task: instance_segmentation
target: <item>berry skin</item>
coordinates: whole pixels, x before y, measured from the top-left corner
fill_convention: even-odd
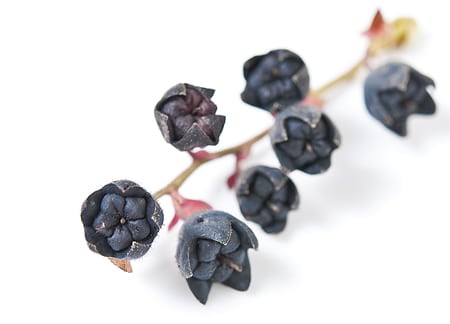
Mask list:
[[[162,226],[164,218],[160,206],[147,191],[132,181],[126,180],[119,180],[106,185],[89,196],[82,205],[81,218],[85,232],[85,237],[91,250],[104,256],[124,260],[130,260],[142,257],[147,252]]]
[[[340,144],[340,134],[329,118],[317,108],[311,106],[293,105],[285,109],[276,116],[275,123],[270,133],[270,137],[273,149],[282,167],[290,171],[297,169],[309,174],[319,174],[324,172],[330,167],[331,161],[331,154]]]
[[[162,134],[165,140],[181,151],[189,151],[193,149],[217,144],[225,122],[225,116],[216,115],[217,106],[209,99],[214,95],[214,90],[205,88],[198,87],[184,83],[180,83],[169,89],[155,107],[155,118]]]
[[[287,220],[287,215],[290,210],[297,209],[299,204],[299,195],[295,185],[290,178],[278,169],[265,166],[255,166],[244,171],[240,176],[236,191],[240,209],[244,217],[248,220],[258,223],[266,233],[279,233],[285,228]]]
[[[244,90],[241,95],[241,99],[245,102],[256,107],[275,113],[292,104],[305,98],[309,91],[309,84],[310,82],[309,73],[304,62],[297,54],[285,49],[273,50],[263,55],[255,56],[244,63],[244,76],[247,82]]]
[[[411,67],[403,63],[388,63],[372,71],[365,80],[364,87],[364,95],[366,107],[371,115],[389,129],[400,136],[407,136],[407,120],[410,115],[415,114],[419,114],[430,115],[435,113],[436,109],[435,103],[427,90],[430,86],[435,86],[434,81]]]
[[[212,210],[195,214],[186,220],[180,230],[176,256],[176,260],[182,275],[186,278],[189,288],[194,295],[202,304],[206,303],[212,284],[218,282],[240,291],[244,291],[248,289],[251,280],[250,265],[247,252],[249,248],[257,248],[258,242],[255,236],[248,226],[231,215],[221,211]]]

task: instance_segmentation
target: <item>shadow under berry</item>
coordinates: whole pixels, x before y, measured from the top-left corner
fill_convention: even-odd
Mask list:
[[[435,145],[437,141],[449,136],[450,132],[450,102],[446,103],[436,103],[441,108],[436,112],[436,116],[425,118],[422,116],[419,118],[414,118],[417,116],[412,116],[410,122],[412,128],[414,128],[415,132],[408,135],[407,143],[406,144],[414,149],[422,147],[428,147],[432,144]]]

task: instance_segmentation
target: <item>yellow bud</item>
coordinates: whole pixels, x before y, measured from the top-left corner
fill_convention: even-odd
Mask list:
[[[414,19],[410,18],[399,18],[389,23],[385,23],[384,28],[374,36],[372,37],[371,42],[369,46],[368,53],[369,56],[377,55],[379,52],[390,49],[403,46],[412,38],[416,29],[416,23]]]
[[[390,25],[392,32],[392,42],[397,46],[402,46],[410,40],[414,34],[416,29],[416,22],[413,18],[399,18],[393,21]]]

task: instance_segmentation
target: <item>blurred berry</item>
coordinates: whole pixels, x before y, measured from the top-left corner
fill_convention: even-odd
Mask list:
[[[220,115],[216,115],[217,106],[209,99],[214,95],[214,90],[198,87],[184,83],[180,83],[169,89],[155,107],[155,117],[161,132],[165,140],[181,151],[188,151],[194,149],[217,144],[225,122],[225,117]]]
[[[270,137],[272,146],[279,161],[282,166],[290,171],[297,169],[310,174],[318,174],[324,172],[330,167],[331,161],[331,154],[340,144],[340,136],[334,125],[328,117],[318,109],[312,106],[294,105],[285,109],[276,116],[275,123],[270,133]]]
[[[227,213],[219,211],[206,211],[194,215],[187,219],[180,230],[176,258],[177,263],[182,274],[187,280],[188,285],[193,294],[202,304],[206,303],[212,283],[218,282],[240,291],[248,290],[251,278],[249,261],[247,252],[249,248],[257,249],[258,243],[256,237],[247,225]]]
[[[258,223],[266,233],[277,233],[282,231],[285,227],[287,220],[288,211],[298,208],[299,202],[299,195],[296,187],[289,177],[278,169],[265,166],[257,166],[245,170],[240,176],[237,188],[237,196],[241,212],[246,219]]]
[[[254,57],[245,62],[244,67],[244,76],[247,82],[244,90],[241,95],[242,100],[249,104],[271,112],[277,112],[289,105],[302,100],[306,97],[309,91],[309,74],[306,66],[303,60],[296,54],[288,50],[281,49],[271,51],[266,54]]]
[[[365,104],[369,112],[374,118],[378,120],[386,127],[401,136],[407,136],[407,130],[406,123],[408,117],[412,114],[420,114],[429,115],[435,113],[436,109],[435,103],[426,89],[435,85],[433,80],[417,71],[408,65],[401,63],[388,63],[372,71],[365,80],[364,89]]]
[[[146,190],[129,180],[120,180],[108,184],[91,194],[82,205],[81,216],[84,227],[86,239],[91,250],[104,256],[119,259],[129,260],[141,257],[148,251],[159,230],[163,223],[163,213],[158,204]]]

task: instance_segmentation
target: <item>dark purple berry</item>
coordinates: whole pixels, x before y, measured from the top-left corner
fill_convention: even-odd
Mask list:
[[[89,196],[83,204],[81,212],[81,219],[84,225],[85,237],[91,250],[104,256],[118,259],[129,260],[141,257],[148,251],[159,230],[163,223],[163,213],[158,204],[146,190],[129,180],[119,180],[106,185]]]
[[[217,106],[209,99],[214,95],[214,90],[198,87],[184,83],[180,83],[169,89],[155,107],[155,117],[163,136],[166,141],[182,151],[188,151],[194,149],[217,144],[225,122],[225,117],[220,115],[216,115]]]
[[[340,135],[336,128],[329,118],[317,108],[310,106],[294,105],[286,108],[276,116],[275,123],[270,133],[270,137],[273,149],[282,167],[290,171],[297,169],[310,174],[318,174],[324,172],[330,167],[331,161],[331,154],[340,144]]]
[[[176,258],[177,263],[182,274],[187,280],[188,285],[193,294],[202,304],[206,303],[212,283],[218,282],[240,291],[248,290],[251,278],[249,261],[247,252],[249,248],[257,249],[258,243],[256,237],[247,225],[227,213],[213,210],[199,213],[187,219],[180,230]]]
[[[431,86],[435,86],[434,81],[428,77],[420,73],[408,65],[401,63],[388,63],[372,71],[365,80],[364,89],[365,104],[369,112],[374,118],[378,120],[386,127],[401,136],[406,136],[407,132],[406,122],[409,116],[413,114],[419,114],[430,115],[436,112],[436,107],[435,103],[427,90]]]
[[[299,202],[299,195],[295,185],[290,178],[278,169],[265,166],[257,166],[245,170],[241,175],[237,187],[237,196],[241,212],[246,219],[258,223],[266,233],[277,233],[282,231],[286,225],[288,211],[298,208]]]
[[[273,112],[279,111],[285,107],[301,100],[305,98],[309,91],[309,74],[304,62],[297,54],[285,49],[271,50],[266,54],[254,57],[245,62],[244,67],[244,76],[247,82],[244,90],[241,95],[242,100],[251,105]]]

